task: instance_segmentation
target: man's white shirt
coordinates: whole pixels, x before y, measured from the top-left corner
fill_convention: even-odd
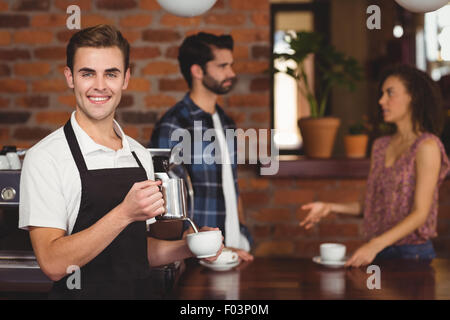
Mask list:
[[[78,214],[81,201],[81,181],[78,169],[71,152],[62,127],[39,142],[27,151],[21,173],[19,215],[19,228],[26,229],[31,226],[56,228],[65,230],[67,234],[71,234]],[[73,112],[70,121],[88,170],[133,167],[139,166],[131,152],[135,152],[146,172],[148,179],[154,180],[154,171],[151,156],[148,150],[132,138],[125,135],[118,123],[114,120],[114,129],[116,133],[122,140],[122,148],[116,151],[96,143],[78,124],[75,118],[75,112]]]

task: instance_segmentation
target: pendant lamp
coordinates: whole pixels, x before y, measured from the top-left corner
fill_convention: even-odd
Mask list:
[[[191,17],[195,16],[200,15],[211,9],[214,4],[215,4],[217,0],[157,0],[157,1],[163,9],[174,15],[185,17]]]
[[[422,13],[434,11],[440,8],[449,3],[449,0],[395,0],[399,5],[408,10],[412,12],[418,13]]]

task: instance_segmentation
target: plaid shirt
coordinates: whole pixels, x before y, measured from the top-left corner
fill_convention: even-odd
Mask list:
[[[149,145],[150,148],[172,148],[176,145],[183,142],[181,137],[174,140],[170,139],[175,130],[180,129],[185,129],[189,132],[191,139],[191,153],[190,164],[184,164],[190,176],[194,191],[194,220],[197,226],[219,227],[225,237],[225,218],[226,212],[222,184],[222,165],[213,160],[215,156],[215,152],[204,152],[206,147],[214,141],[215,137],[208,141],[208,139],[194,140],[194,137],[200,136],[199,127],[202,131],[200,137],[204,137],[205,131],[209,129],[214,129],[212,115],[204,111],[193,102],[187,93],[183,99],[165,113],[160,120],[156,123]],[[230,159],[234,159],[231,163],[237,198],[239,194],[237,180],[237,138],[233,135],[234,139],[233,144],[234,148],[229,148]],[[228,129],[236,129],[235,124],[233,120],[225,114],[222,108],[216,104],[216,110],[219,116],[224,131]],[[251,244],[253,242],[247,228],[241,224],[241,233],[245,235]],[[202,154],[196,154],[193,152],[201,150]],[[227,140],[228,147],[232,142]],[[198,131],[194,134],[194,128]],[[201,121],[201,128],[199,125]]]

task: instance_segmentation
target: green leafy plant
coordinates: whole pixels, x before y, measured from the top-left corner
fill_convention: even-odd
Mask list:
[[[324,116],[327,103],[331,88],[336,85],[341,86],[346,86],[351,90],[355,90],[356,82],[361,79],[362,69],[356,59],[347,56],[341,52],[337,51],[335,47],[326,43],[322,34],[315,32],[307,32],[303,31],[290,35],[286,35],[286,40],[290,47],[290,53],[282,53],[273,55],[275,59],[289,60],[291,59],[295,61],[298,66],[294,69],[287,67],[286,70],[276,70],[276,72],[283,72],[295,78],[304,82],[304,88],[300,86],[301,93],[305,96],[310,105],[311,117],[316,118]],[[311,54],[314,54],[314,63],[319,74],[318,81],[319,86],[315,93],[311,88],[311,84],[306,72],[304,63],[306,58]]]

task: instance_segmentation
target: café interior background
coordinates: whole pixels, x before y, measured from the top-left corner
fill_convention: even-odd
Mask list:
[[[155,0],[39,0],[0,0],[0,145],[15,145],[21,148],[28,148],[66,122],[74,108],[75,101],[71,90],[67,88],[62,72],[65,65],[65,47],[69,38],[76,31],[66,29],[67,7],[76,3],[81,10],[81,28],[103,23],[116,25],[131,44],[132,78],[118,109],[117,118],[126,133],[145,145],[149,141],[155,121],[185,94],[187,87],[179,71],[176,57],[178,47],[185,36],[201,31],[231,34],[235,40],[234,65],[239,81],[234,91],[219,100],[240,128],[270,129],[271,125],[271,78],[269,73],[271,62],[271,3],[300,3],[309,1],[241,0],[218,0],[214,7],[204,15],[190,18],[177,17],[163,11]],[[277,256],[310,257],[317,254],[319,244],[327,240],[343,242],[351,252],[363,243],[361,219],[333,216],[311,230],[305,231],[298,226],[298,222],[307,213],[299,208],[308,201],[354,201],[364,197],[365,179],[330,179],[281,178],[276,176],[260,176],[256,165],[241,165],[239,171],[239,185],[244,204],[246,219],[255,239],[254,255],[259,256]],[[344,156],[342,136],[350,124],[365,115],[373,120],[377,111],[377,71],[386,64],[410,59],[408,43],[414,35],[414,27],[423,23],[418,16],[400,10],[393,0],[330,0],[328,18],[330,42],[340,50],[355,57],[364,68],[364,78],[353,93],[339,88],[333,89],[329,113],[341,118],[342,123],[333,156]],[[448,178],[441,188],[439,209],[438,236],[434,241],[439,256],[448,256],[450,251],[450,182]],[[367,7],[374,4],[381,8],[381,30],[370,30],[366,27]],[[392,33],[393,27],[400,19],[405,25],[403,38],[397,40]],[[446,100],[447,109],[449,105],[448,89]]]

